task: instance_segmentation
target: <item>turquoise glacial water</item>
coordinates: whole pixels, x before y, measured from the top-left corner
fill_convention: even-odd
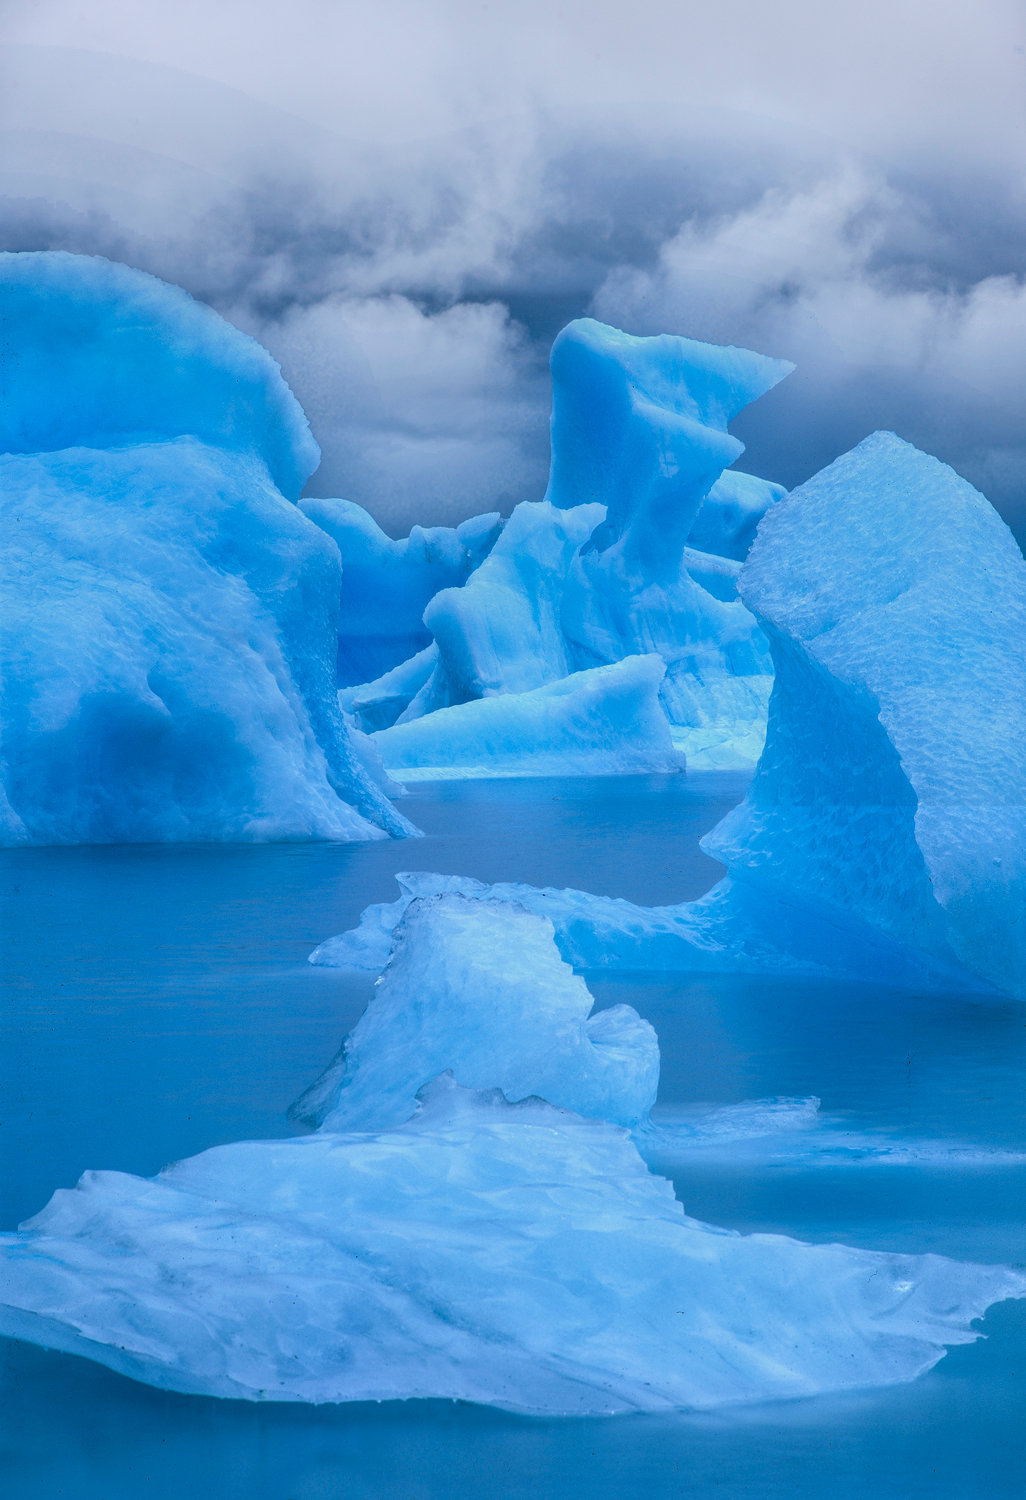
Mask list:
[[[406,844],[100,848],[0,851],[4,998],[0,1088],[1,1224],[10,1228],[91,1166],[152,1174],[168,1161],[229,1140],[291,1133],[283,1111],[326,1062],[367,1001],[371,979],[308,966],[305,956],[319,940],[352,924],[367,902],[393,898],[395,871],[410,868],[581,888],[649,903],[694,898],[718,877],[696,841],[743,792],[743,777],[709,773],[693,777],[421,784],[403,806],[428,836]],[[86,1361],[0,1340],[0,1494],[7,1500],[183,1500],[479,1500],[510,1497],[797,1497],[802,1500],[1020,1499],[1026,1492],[1026,1303],[1003,1303],[984,1319],[985,1340],[952,1351],[930,1374],[904,1387],[715,1414],[543,1422],[453,1403],[420,1402],[312,1408],[188,1398],[134,1384]],[[1026,1249],[1026,1005],[805,980],[625,974],[587,976],[600,1004],[630,1001],[657,1026],[663,1055],[662,1111],[780,1096],[819,1096],[823,1123],[764,1153],[744,1142],[666,1163],[688,1212],[720,1224],[861,1245],[1023,1264]]]

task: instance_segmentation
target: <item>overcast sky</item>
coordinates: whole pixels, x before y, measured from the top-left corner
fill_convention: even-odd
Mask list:
[[[672,331],[795,359],[798,372],[738,420],[748,451],[739,465],[794,484],[878,426],[890,427],[952,463],[987,492],[1022,535],[1026,518],[1026,288],[1026,7],[1001,0],[864,0],[859,8],[797,3],[529,0],[508,4],[226,0],[81,3],[0,3],[3,232],[6,248],[67,248],[111,255],[181,283],[269,345],[305,405],[326,457],[310,491],[359,499],[395,532],[541,496],[547,464],[547,343],[563,321],[586,312],[638,333]]]

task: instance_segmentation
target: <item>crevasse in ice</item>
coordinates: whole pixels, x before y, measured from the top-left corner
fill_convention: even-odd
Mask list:
[[[0,841],[39,843],[290,838],[367,838],[412,831],[366,772],[349,739],[334,686],[340,568],[337,549],[292,503],[319,457],[305,418],[270,355],[207,308],[151,276],[92,257],[33,252],[0,256],[5,402],[0,419],[0,492],[6,542],[0,597],[3,672],[0,681]]]
[[[553,346],[552,464],[546,499],[519,504],[484,561],[460,586],[441,589],[427,604],[422,618],[434,641],[413,658],[351,693],[351,704],[365,729],[382,732],[395,723],[411,726],[399,741],[410,753],[399,765],[433,763],[417,746],[433,712],[483,698],[517,696],[581,671],[640,655],[659,654],[667,667],[659,695],[677,742],[696,766],[753,765],[761,747],[771,680],[769,647],[736,593],[737,573],[759,519],[782,495],[781,487],[736,471],[722,472],[744,448],[726,426],[744,406],[777,383],[792,367],[785,361],[670,336],[637,338],[584,318],[565,327]],[[448,764],[468,775],[461,739],[453,744]],[[610,745],[609,769],[618,770],[616,743]],[[383,741],[382,754],[388,764],[393,742]]]
[[[308,1103],[327,1116],[326,1128],[299,1139],[242,1142],[212,1149],[145,1180],[115,1172],[90,1172],[16,1232],[0,1236],[0,1331],[94,1359],[156,1386],[220,1396],[317,1402],[449,1396],[526,1412],[565,1414],[712,1407],[909,1380],[935,1363],[947,1346],[976,1338],[971,1322],[996,1300],[1026,1294],[1026,1278],[1008,1269],[724,1231],[687,1217],[669,1182],[647,1170],[626,1128],[590,1116],[609,1110],[634,1118],[653,1094],[658,1053],[651,1030],[626,1008],[589,1015],[591,997],[556,955],[547,923],[507,906],[449,897],[417,904],[400,930],[381,992]],[[509,1093],[544,1090],[578,1106],[571,1114],[534,1094],[514,1104],[498,1089],[460,1088],[458,1077],[502,1077]],[[421,1077],[444,1062],[442,1076],[419,1087]]]
[[[775,506],[765,518],[741,577],[741,592],[771,642],[776,673],[766,748],[745,801],[704,840],[704,848],[728,867],[728,876],[701,901],[652,909],[580,892],[534,891],[519,885],[487,887],[455,877],[403,875],[399,902],[367,910],[357,931],[322,943],[313,961],[379,968],[387,956],[388,935],[410,898],[446,889],[516,902],[551,918],[563,957],[580,967],[832,972],[859,978],[1026,994],[1026,566],[1010,533],[984,498],[949,468],[889,434],[878,432]]]

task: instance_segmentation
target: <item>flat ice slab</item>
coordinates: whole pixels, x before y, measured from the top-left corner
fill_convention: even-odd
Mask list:
[[[527,692],[496,695],[445,708],[378,732],[372,737],[387,769],[403,780],[461,777],[649,774],[684,771],[685,753],[675,746],[657,694],[666,669],[660,657],[651,655],[629,657],[612,665],[579,672]]]
[[[319,1133],[298,1140],[245,1142],[213,1149],[145,1180],[118,1173],[90,1173],[16,1233],[0,1237],[0,1331],[91,1358],[155,1386],[219,1396],[316,1402],[419,1397],[453,1397],[529,1413],[580,1414],[718,1406],[907,1381],[933,1365],[949,1345],[974,1340],[971,1322],[996,1300],[1026,1294],[1026,1279],[1005,1269],[721,1231],[688,1218],[667,1181],[648,1172],[624,1129],[560,1112],[536,1099],[510,1106],[500,1095],[469,1095],[442,1080],[411,1122],[396,1130],[366,1134]]]

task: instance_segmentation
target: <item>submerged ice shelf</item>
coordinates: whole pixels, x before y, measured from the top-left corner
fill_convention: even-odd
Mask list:
[[[640,1120],[654,1092],[657,1051],[651,1030],[625,1007],[589,1018],[591,996],[556,953],[548,924],[523,910],[446,896],[417,903],[406,916],[384,984],[332,1069],[307,1101],[327,1122],[312,1136],[218,1146],[146,1180],[115,1172],[89,1173],[14,1234],[0,1235],[0,1331],[98,1360],[127,1375],[172,1389],[260,1400],[337,1401],[417,1396],[456,1397],[525,1412],[563,1414],[712,1407],[906,1381],[934,1364],[947,1346],[976,1338],[971,1322],[996,1300],[1026,1295],[1026,1278],[1012,1270],[721,1230],[688,1217],[668,1182],[648,1171],[627,1129],[607,1117]],[[493,1075],[519,1100],[472,1086]],[[537,1096],[541,1089],[576,1107],[572,1114]]]

